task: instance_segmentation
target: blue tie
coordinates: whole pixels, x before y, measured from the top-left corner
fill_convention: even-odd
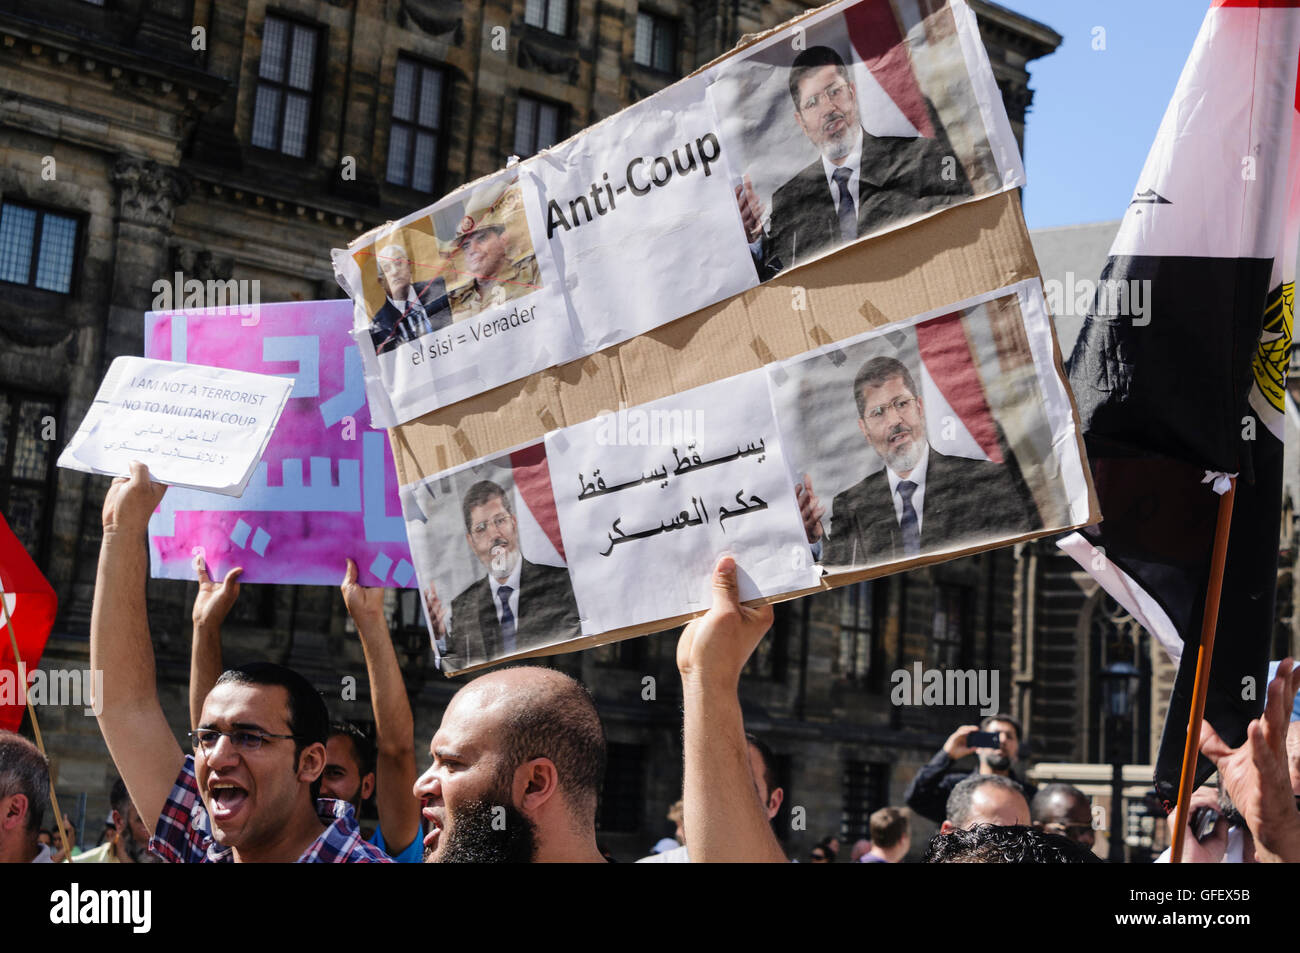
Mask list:
[[[509,604],[509,600],[514,590],[508,586],[502,586],[497,590],[502,606],[502,613],[500,619],[500,625],[504,651],[509,654],[516,650],[516,621]]]
[[[835,171],[832,176],[839,189],[838,215],[841,238],[846,241],[851,241],[857,239],[857,215],[855,203],[848,189],[848,184],[851,174],[851,170],[847,168],[840,168]]]
[[[903,480],[898,483],[897,490],[902,499],[902,516],[900,522],[900,527],[902,532],[904,555],[913,556],[919,554],[920,544],[918,515],[912,503],[912,496],[918,488],[917,484],[911,481]]]

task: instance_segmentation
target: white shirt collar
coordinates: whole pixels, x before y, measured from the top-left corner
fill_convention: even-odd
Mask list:
[[[912,505],[917,514],[919,532],[923,523],[923,509],[930,449],[927,443],[917,465],[906,478],[917,486],[911,497]],[[897,520],[901,523],[903,508],[902,496],[898,492],[898,484],[904,479],[886,464],[886,475]]]
[[[859,192],[858,185],[860,178],[860,170],[862,151],[863,131],[860,123],[857,128],[857,132],[850,150],[843,163],[837,165],[830,161],[822,154],[821,158],[828,185],[838,207],[839,195],[839,190],[834,178],[834,174],[838,169],[845,168],[850,170],[848,188],[856,206],[859,200]]]
[[[408,293],[404,302],[399,303],[390,297],[387,299],[402,316],[413,313],[424,316],[425,312],[423,305],[415,291],[413,282],[408,288]]]
[[[495,576],[489,570],[488,580],[492,597],[499,616],[501,612],[498,591],[504,585],[510,586],[512,590],[511,597],[512,601],[519,591],[522,567],[522,558],[520,558],[512,572],[504,582],[498,582]]]

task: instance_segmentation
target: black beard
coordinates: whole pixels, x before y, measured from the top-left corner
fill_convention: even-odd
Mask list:
[[[508,797],[492,800],[474,800],[453,815],[451,827],[442,835],[448,838],[437,859],[439,863],[532,863],[536,853],[536,826],[510,803]],[[500,807],[504,812],[503,816],[496,811]],[[426,851],[426,863],[430,860]]]
[[[1011,767],[1012,763],[1010,758],[1000,752],[997,752],[986,755],[985,762],[990,768],[996,771],[1008,771]]]

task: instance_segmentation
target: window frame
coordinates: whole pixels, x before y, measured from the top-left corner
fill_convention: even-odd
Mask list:
[[[566,105],[533,94],[521,88],[516,97],[516,107],[510,154],[518,156],[521,160],[536,154],[561,142],[566,138],[565,128],[567,123]],[[525,155],[517,150],[519,133],[520,110],[525,100],[535,103],[540,108],[553,108],[556,112],[556,136],[554,141],[545,145],[539,145],[537,141],[537,133],[540,123],[534,122],[533,149]]]
[[[45,498],[35,551],[31,554],[36,564],[43,572],[47,569],[53,522],[54,508],[57,503],[57,459],[56,446],[51,446],[44,479],[13,476],[21,404],[26,401],[52,404],[57,433],[63,422],[64,399],[57,394],[30,390],[22,387],[0,387],[0,394],[12,401],[10,409],[11,419],[2,423],[7,427],[6,452],[0,459],[0,512],[10,513],[11,489],[15,486],[36,488],[44,492]]]
[[[252,92],[252,114],[250,122],[248,140],[250,146],[262,152],[296,162],[310,162],[317,143],[318,121],[320,105],[320,88],[324,73],[323,66],[328,38],[327,25],[283,10],[267,8],[263,18],[258,59],[254,65]],[[293,50],[293,30],[295,26],[312,30],[317,35],[313,57],[306,132],[302,157],[284,151],[284,117],[289,92],[302,95],[304,91],[290,85],[288,79]],[[266,25],[273,18],[284,22],[289,29],[285,51],[283,80],[267,79],[261,75],[261,66],[266,50]],[[253,141],[258,115],[257,105],[259,92],[265,84],[277,90],[280,94],[276,110],[274,127],[276,146],[259,145]]]
[[[524,23],[527,27],[544,32],[551,36],[562,37],[568,37],[571,31],[573,14],[573,8],[568,0],[540,0],[543,6],[542,24],[533,23],[528,20],[528,4],[525,0]],[[551,16],[551,8],[554,3],[563,3],[565,7],[563,31],[558,32],[553,30],[548,26]]]
[[[638,6],[636,13],[636,23],[634,27],[632,60],[638,66],[662,75],[677,75],[679,71],[680,53],[680,25],[676,18],[665,15],[654,10]],[[643,62],[637,58],[636,39],[642,16],[646,17],[651,21],[649,62]],[[666,69],[657,66],[656,50],[663,35],[661,30],[667,33],[670,46],[670,67]]]
[[[37,217],[28,263],[28,281],[22,283],[0,278],[0,285],[26,289],[35,293],[75,298],[76,280],[82,261],[85,226],[85,216],[81,213],[65,209],[45,203],[28,201],[23,198],[12,199],[6,196],[0,196],[0,212],[9,205],[36,213]],[[40,261],[40,247],[44,234],[45,217],[49,214],[72,220],[74,227],[72,257],[69,273],[69,288],[65,291],[39,287],[35,283]]]
[[[445,163],[445,119],[450,102],[449,91],[452,80],[451,71],[443,65],[401,50],[394,65],[388,141],[384,165],[384,183],[424,195],[441,195]],[[412,184],[417,136],[422,131],[431,132],[435,139],[431,187],[428,192]],[[430,69],[441,75],[437,110],[438,126],[433,128],[420,125],[419,120],[423,74],[424,69]],[[401,120],[395,114],[397,95],[397,70],[404,61],[415,67],[415,97],[413,101],[412,120]],[[404,165],[407,180],[405,184],[395,182],[388,176],[393,146],[393,129],[399,125],[406,127],[410,132]]]

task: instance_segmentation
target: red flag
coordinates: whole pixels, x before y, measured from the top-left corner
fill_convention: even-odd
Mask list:
[[[0,729],[17,730],[25,709],[26,673],[34,672],[38,665],[56,614],[57,600],[53,589],[0,514]],[[20,681],[10,633],[10,625],[16,638],[24,673],[22,691],[18,688]]]

